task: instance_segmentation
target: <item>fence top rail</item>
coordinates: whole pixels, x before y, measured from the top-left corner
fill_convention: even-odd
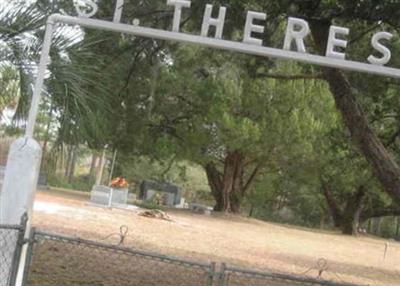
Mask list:
[[[93,247],[123,252],[130,255],[147,257],[153,259],[161,260],[190,266],[202,268],[211,271],[213,268],[214,263],[210,262],[211,263],[198,262],[190,260],[182,259],[173,256],[163,255],[151,252],[143,251],[125,247],[111,245],[99,242],[92,241],[75,237],[71,237],[34,230],[34,241],[41,237],[48,240],[57,241],[62,241],[73,244],[81,244]]]
[[[4,225],[0,224],[0,230],[21,230],[22,228],[22,226],[20,225]]]
[[[346,283],[340,283],[326,280],[309,278],[292,275],[280,273],[276,273],[268,271],[263,271],[253,270],[242,268],[236,267],[224,266],[224,272],[238,273],[246,275],[258,276],[278,279],[294,281],[312,284],[327,286],[360,286],[356,284]]]

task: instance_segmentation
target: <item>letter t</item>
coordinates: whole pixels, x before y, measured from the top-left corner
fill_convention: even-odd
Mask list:
[[[191,5],[191,1],[181,0],[167,0],[167,5],[171,6],[175,6],[172,31],[177,32],[179,32],[180,28],[181,16],[182,12],[182,8],[189,8]]]

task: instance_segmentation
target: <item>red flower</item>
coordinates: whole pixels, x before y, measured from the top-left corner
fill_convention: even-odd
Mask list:
[[[129,185],[125,179],[126,178],[120,177],[116,177],[118,178],[113,179],[110,184],[110,187],[115,188],[127,188]]]

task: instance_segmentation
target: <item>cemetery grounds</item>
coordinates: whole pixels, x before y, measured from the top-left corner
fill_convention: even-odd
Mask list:
[[[319,231],[269,223],[241,217],[225,215],[216,215],[208,216],[196,214],[181,210],[166,210],[172,221],[155,219],[139,216],[137,210],[106,209],[89,205],[87,194],[69,191],[39,191],[36,197],[34,215],[34,226],[40,230],[48,232],[113,244],[117,244],[119,240],[120,225],[128,226],[128,234],[124,241],[124,246],[136,249],[155,252],[191,260],[209,262],[225,262],[231,265],[253,269],[268,270],[316,278],[319,273],[317,262],[322,260],[327,262],[326,271],[321,275],[323,279],[366,285],[399,285],[400,277],[400,243],[365,236],[356,238],[341,235],[336,233]],[[54,282],[63,275],[64,286],[77,285],[73,277],[65,277],[64,270],[52,266],[50,254],[44,275],[51,275]],[[81,269],[97,266],[91,261],[77,260]],[[116,269],[110,268],[107,275],[112,281]],[[38,281],[34,281],[34,285],[48,286]],[[99,257],[99,263],[107,257]],[[388,246],[385,259],[384,254],[386,246]]]

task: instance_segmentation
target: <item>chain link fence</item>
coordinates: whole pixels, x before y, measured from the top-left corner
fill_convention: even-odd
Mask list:
[[[27,219],[25,215],[21,221],[21,225],[0,225],[0,286],[14,286],[18,268],[21,251],[22,247],[24,243],[24,237],[26,226]]]
[[[24,237],[26,229],[27,218],[24,216],[19,226],[0,225],[0,286],[14,286],[19,264],[22,246],[28,241],[27,262],[25,266],[24,285],[37,286],[69,285],[134,286],[138,285],[161,286],[235,286],[243,285],[250,286],[281,286],[298,285],[311,286],[315,285],[336,286],[355,286],[351,284],[339,283],[324,280],[271,272],[265,272],[229,267],[224,263],[217,267],[216,263],[204,263],[196,261],[191,261],[144,251],[106,244],[80,239],[46,233],[32,229],[29,240],[25,241]]]
[[[85,240],[50,234],[33,230],[28,251],[28,260],[25,278],[25,285],[34,286],[69,285],[146,286],[235,286],[243,285],[250,286],[278,286],[301,285],[352,286],[349,284],[342,284],[321,280],[267,272],[259,272],[245,269],[231,268],[223,264],[217,268],[215,263],[204,263],[185,260],[168,256]]]
[[[244,285],[249,286],[287,286],[291,285],[314,286],[318,286],[322,285],[329,286],[354,286],[353,284],[349,284],[339,283],[318,279],[296,276],[285,274],[269,272],[265,272],[229,267],[224,264],[222,264],[221,274],[220,279],[219,286],[240,286]]]
[[[113,286],[150,285],[181,286],[186,285],[197,286],[212,285],[214,269],[214,264],[209,264],[183,260],[171,257],[114,246],[94,242],[85,240],[65,237],[36,232],[33,238],[34,243],[30,246],[30,265],[27,277],[27,286],[73,285],[104,285]]]

